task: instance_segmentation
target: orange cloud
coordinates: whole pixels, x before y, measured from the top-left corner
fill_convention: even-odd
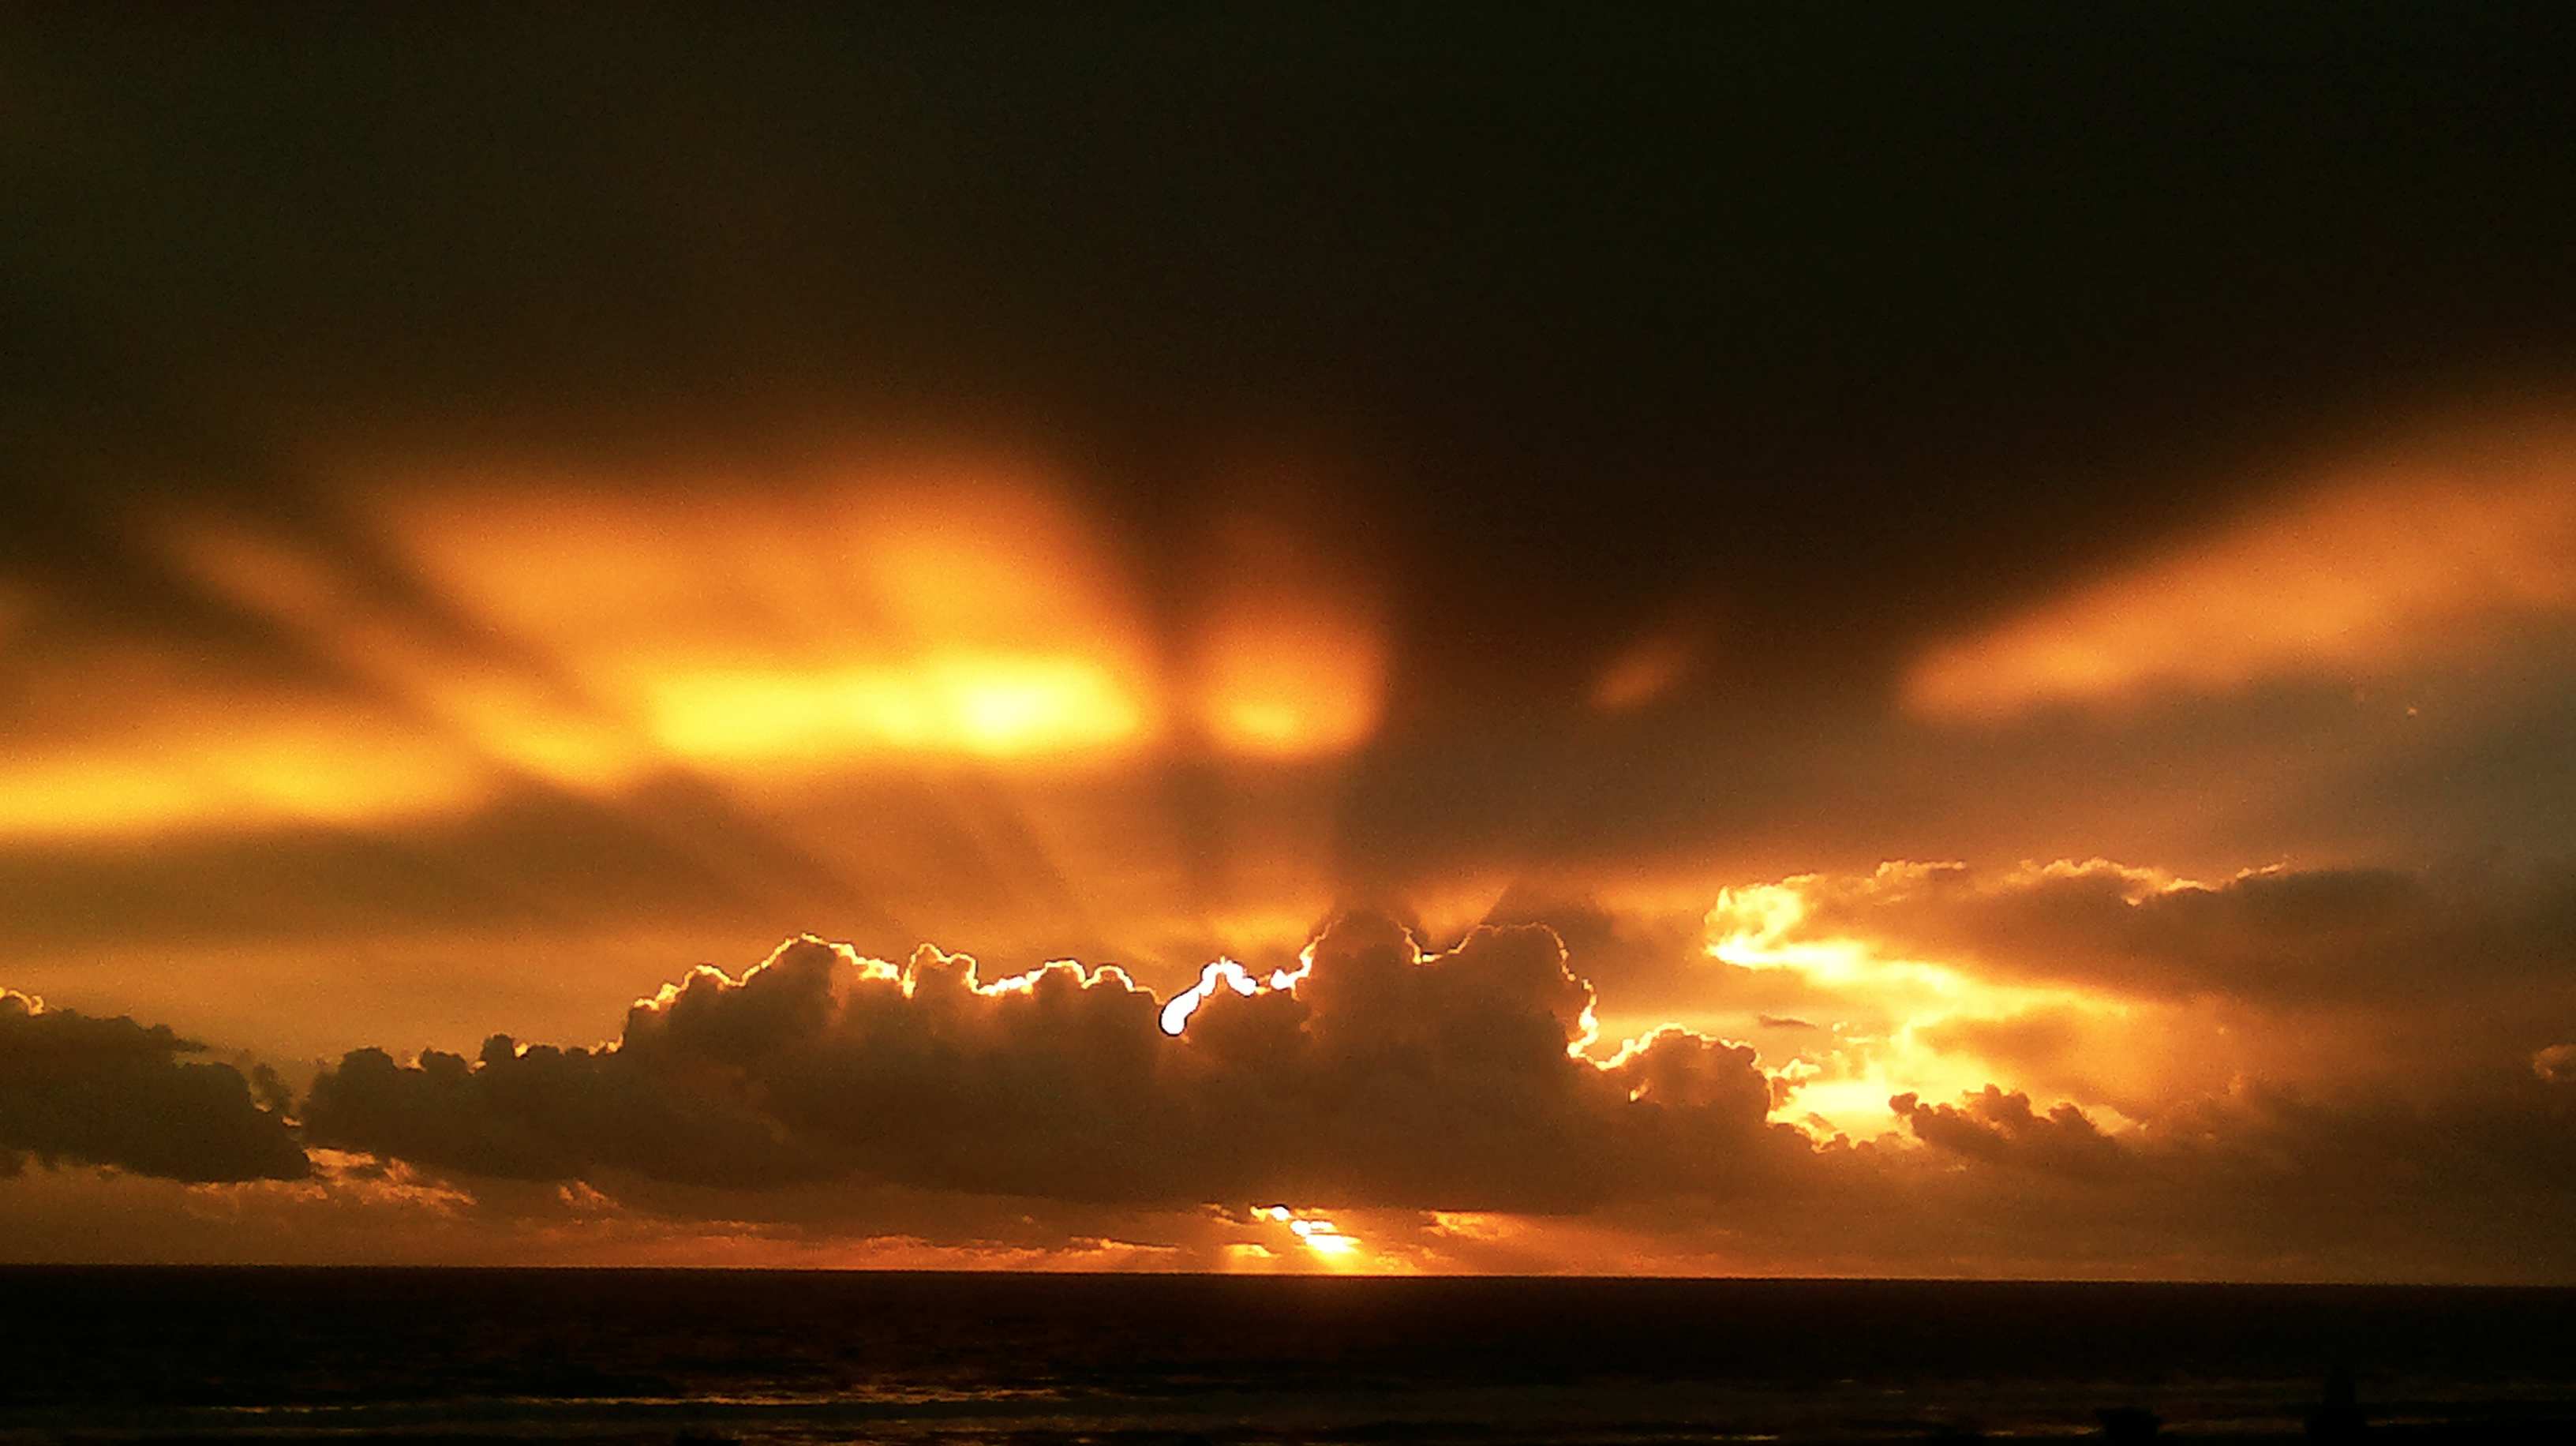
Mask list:
[[[2232,523],[2213,534],[2093,582],[1984,633],[1943,645],[1920,659],[1904,680],[1907,707],[1938,719],[2003,718],[2046,704],[2121,699],[2161,688],[2217,693],[2271,677],[2368,669],[2491,642],[2517,618],[2564,615],[2576,607],[2576,440],[2557,432],[2507,430],[2473,436],[2343,468],[2290,503]]]
[[[1344,753],[1372,735],[1382,702],[1388,653],[1372,597],[1300,537],[1245,525],[1220,539],[1192,619],[1171,639],[1152,623],[1116,544],[1042,468],[995,457],[926,455],[861,462],[808,478],[681,485],[523,483],[382,491],[369,506],[398,552],[441,600],[481,624],[512,659],[541,661],[537,677],[570,681],[593,710],[675,763],[733,773],[862,766],[892,757],[1033,761],[1127,754],[1162,744],[1181,718],[1220,753],[1291,760]],[[273,568],[201,528],[178,546],[204,576],[329,636],[349,633],[348,624],[282,594]],[[505,729],[537,722],[539,710],[467,697],[455,668],[415,668],[413,686]]]
[[[1998,1081],[2053,1091],[2110,1120],[2149,1120],[2245,1078],[2291,1083],[2338,1098],[2385,1090],[2421,1097],[2525,1074],[2534,1053],[2561,1040],[2570,999],[2560,966],[2571,944],[2565,877],[2480,878],[2364,870],[2257,869],[2214,884],[2097,860],[1991,870],[1959,865],[1888,864],[1864,876],[1812,875],[1725,893],[1709,917],[1713,958],[1766,978],[1792,976],[1807,992],[1799,1017],[1830,1020],[1831,1031],[1761,1033],[1796,1090],[1787,1109],[1862,1138],[1885,1126],[1889,1097],[1950,1098]],[[1726,975],[1711,987],[1743,998],[1740,979]]]
[[[957,458],[859,468],[846,480],[751,489],[509,487],[384,498],[382,522],[409,562],[448,600],[523,654],[545,662],[673,761],[723,771],[813,768],[910,755],[1034,760],[1139,747],[1161,729],[1156,653],[1106,544],[1045,477],[1023,466]]]
[[[254,828],[286,824],[346,824],[434,816],[480,801],[486,782],[470,762],[401,729],[289,714],[217,730],[179,730],[163,738],[76,745],[0,765],[0,837],[43,839],[122,838],[213,827]]]
[[[1196,709],[1205,736],[1222,752],[1259,758],[1292,758],[1343,753],[1367,740],[1375,730],[1382,702],[1386,664],[1385,645],[1369,621],[1323,597],[1230,603],[1209,620],[1202,634]]]
[[[1365,577],[1312,523],[1249,513],[1226,518],[1204,541],[1196,569],[1197,616],[1189,649],[1192,670],[1183,688],[1203,740],[1221,753],[1267,760],[1307,759],[1346,753],[1374,735],[1383,705],[1389,657],[1379,599]]]
[[[158,530],[162,547],[183,570],[222,599],[273,622],[348,676],[369,683],[452,749],[478,756],[493,771],[518,773],[590,792],[628,785],[655,767],[654,749],[641,731],[598,706],[567,678],[433,614],[424,616],[416,600],[311,545],[206,517],[169,520]]]
[[[1333,529],[1288,521],[1244,531],[1168,594],[1140,585],[1129,543],[1048,469],[1010,458],[930,449],[743,475],[565,476],[527,467],[412,469],[294,522],[200,502],[154,515],[143,530],[158,559],[237,637],[221,650],[106,635],[57,597],[0,579],[15,737],[0,764],[0,842],[68,849],[102,898],[157,870],[141,910],[58,896],[41,914],[155,929],[177,899],[231,932],[306,911],[336,930],[412,921],[446,934],[453,919],[403,920],[417,888],[299,891],[290,880],[224,899],[183,876],[205,861],[126,847],[147,839],[249,849],[288,831],[301,849],[363,851],[357,832],[407,825],[452,905],[594,913],[595,851],[610,835],[640,848],[694,926],[725,906],[761,919],[833,909],[883,950],[966,930],[1013,960],[1074,952],[1131,959],[1157,977],[1225,951],[1270,965],[1293,953],[1335,901],[1342,777],[1332,764],[1375,733],[1389,665],[1377,596]],[[1194,768],[1177,791],[1166,763]]]
[[[238,676],[154,649],[118,640],[74,659],[39,651],[8,669],[21,700],[32,705],[0,766],[0,839],[122,839],[221,828],[364,824],[448,814],[488,798],[494,779],[476,756],[390,710],[322,689]]]

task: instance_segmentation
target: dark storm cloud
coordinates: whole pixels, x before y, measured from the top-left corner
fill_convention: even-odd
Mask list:
[[[1300,1199],[1447,1209],[1554,1209],[1763,1172],[1785,1141],[1763,1123],[1773,1094],[1750,1049],[1665,1030],[1603,1067],[1568,1055],[1591,991],[1567,973],[1559,943],[1542,929],[1480,930],[1448,954],[1422,958],[1403,929],[1373,916],[1347,916],[1315,942],[1312,971],[1291,991],[1213,992],[1175,1039],[1156,1027],[1160,1004],[1116,970],[1055,965],[1003,986],[979,986],[971,960],[924,948],[899,972],[811,938],[789,944],[738,983],[707,969],[634,1010],[618,1045],[593,1053],[488,1041],[478,1061],[432,1052],[408,1067],[375,1050],[355,1052],[318,1080],[304,1108],[309,1140],[468,1173],[556,1179],[609,1169],[687,1183],[740,1185],[845,1177],[932,1188],[1134,1202]]]
[[[774,439],[782,422],[926,413],[1018,423],[1073,436],[1109,508],[1155,543],[1187,526],[1214,434],[1315,430],[1388,460],[1379,510],[1408,562],[1407,719],[1443,721],[1544,684],[1551,705],[1580,707],[1606,663],[1686,600],[1730,631],[1772,639],[1775,665],[1834,672],[2178,525],[2244,485],[2209,464],[2388,400],[2567,362],[2576,303],[2560,260],[2576,126],[2561,85],[2572,37],[2544,11],[2069,13],[2049,8],[1827,19],[1678,10],[1605,17],[1335,13],[798,14],[649,7],[610,23],[581,12],[13,20],[0,132],[0,301],[12,318],[13,468],[31,561],[73,553],[112,564],[128,604],[169,611],[187,599],[117,543],[117,510],[138,497],[222,495],[311,516],[298,482],[301,432],[649,456],[678,436]]]
[[[1867,730],[1909,655],[2259,497],[2279,456],[2411,407],[2546,382],[2576,363],[2576,298],[2558,252],[2576,211],[2566,29],[2541,13],[2072,15],[2045,8],[1826,20],[1678,12],[1618,17],[865,13],[840,17],[650,7],[611,26],[582,13],[11,21],[0,115],[0,311],[16,344],[0,360],[0,614],[23,589],[30,636],[61,639],[71,678],[112,641],[243,680],[411,703],[184,568],[139,534],[177,512],[249,519],[313,549],[476,671],[475,631],[347,512],[340,471],[415,459],[524,477],[691,475],[710,497],[798,464],[823,436],[996,435],[1052,450],[1159,610],[1184,616],[1246,459],[1300,458],[1390,594],[1387,726],[1353,772],[1337,850],[1349,882],[1393,892],[1455,867],[1731,848],[1728,865],[1782,873],[1861,856],[1957,857],[1963,817],[2025,852],[2129,847],[2101,838],[2023,846],[2022,800],[2057,774],[2057,752]],[[2517,787],[2558,754],[2484,755],[2469,837],[2512,808],[2551,831],[2564,787]],[[2092,751],[2142,794],[2212,750],[2195,725],[2148,751],[2123,734]],[[1662,645],[1690,655],[1628,712],[1599,716],[1602,679]],[[40,848],[77,905],[120,886]],[[2410,801],[2459,807],[2461,768],[2440,759]]]
[[[176,1037],[167,1026],[144,1027],[127,1018],[98,1019],[67,1010],[47,1010],[15,991],[0,990],[0,1164],[16,1174],[31,1154],[43,1160],[103,1165],[158,1178],[202,1182],[305,1178],[307,1160],[279,1115],[254,1102],[254,1083],[231,1065],[181,1059],[205,1047]],[[263,1094],[278,1090],[272,1077],[257,1081]]]

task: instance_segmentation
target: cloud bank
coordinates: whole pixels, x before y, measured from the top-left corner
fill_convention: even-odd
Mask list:
[[[348,1255],[357,1219],[386,1218],[411,1258],[525,1258],[1334,1269],[1634,1270],[2576,1280],[2576,1254],[2558,1223],[2576,1203],[2576,1054],[2555,885],[2496,888],[2382,872],[2277,871],[2206,885],[2100,862],[1995,871],[1918,864],[1736,890],[1710,917],[1702,989],[1768,1033],[1769,1061],[1712,1026],[1652,1028],[1614,1051],[1591,1037],[1603,1003],[1578,971],[1587,945],[1626,946],[1607,909],[1573,951],[1545,925],[1481,926],[1443,952],[1381,915],[1345,915],[1276,973],[1216,970],[1184,1018],[1118,968],[1059,963],[987,983],[975,959],[925,946],[900,965],[804,936],[737,978],[706,965],[633,1006],[616,1041],[590,1049],[489,1038],[475,1055],[354,1050],[317,1076],[294,1126],[252,1102],[253,1083],[162,1028],[88,1018],[0,995],[0,1142],[15,1152],[179,1182],[249,1181],[225,1204],[291,1257],[307,1215]],[[2219,1066],[2124,1093],[2103,1054],[2187,1054],[2220,1049]],[[69,1230],[63,1170],[15,1181],[11,1198]],[[2408,965],[2449,979],[2459,997],[2436,1008]],[[1773,994],[1804,1000],[1799,1016],[1758,1013]],[[1639,976],[1678,992],[1673,965]],[[152,1208],[211,1209],[165,1193]]]
[[[317,1080],[304,1111],[308,1141],[488,1176],[563,1180],[612,1169],[667,1182],[734,1186],[850,1178],[913,1187],[1135,1203],[1313,1198],[1420,1209],[1566,1211],[1650,1193],[1713,1188],[1805,1149],[1803,1137],[1765,1123],[1775,1091],[1749,1049],[1670,1028],[1636,1042],[1603,1064],[1577,1057],[1593,992],[1568,971],[1560,942],[1543,928],[1479,929],[1450,952],[1427,956],[1398,924],[1351,915],[1318,937],[1294,987],[1213,992],[1176,1037],[1161,1031],[1157,1000],[1117,969],[1060,964],[987,985],[972,959],[924,947],[901,968],[810,937],[790,942],[738,981],[708,967],[631,1010],[621,1040],[597,1051],[487,1041],[476,1061],[434,1051],[408,1066],[375,1049],[353,1052]]]
[[[1888,950],[1960,962],[1984,977],[2093,986],[2145,997],[2219,996],[2278,1004],[2361,1003],[2380,1005],[2446,997],[2554,975],[2576,951],[2576,891],[2564,877],[2544,877],[2521,883],[2435,879],[2389,869],[2256,869],[2212,885],[2096,859],[1995,871],[1956,865],[1891,864],[1868,876],[1800,880],[1803,932],[1812,935],[1854,934],[1875,940]]]
[[[279,1116],[254,1102],[253,1082],[230,1064],[184,1060],[205,1046],[179,1038],[166,1026],[145,1027],[126,1017],[103,1019],[43,1007],[42,1002],[16,991],[0,990],[0,1173],[15,1174],[25,1168],[25,1156],[114,1167],[140,1175],[193,1183],[302,1178],[309,1172],[306,1157]],[[261,1072],[261,1093],[279,1092],[273,1076]]]

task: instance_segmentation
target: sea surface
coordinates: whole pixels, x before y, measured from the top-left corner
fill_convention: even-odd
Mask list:
[[[715,1271],[34,1267],[0,1269],[0,1441],[509,1440],[953,1443],[962,1446],[1276,1446],[1280,1443],[1644,1443],[1744,1440],[1843,1442],[2138,1434],[2207,1438],[2297,1437],[2340,1366],[2373,1440],[2576,1441],[2576,1290],[2535,1289],[1602,1279],[1389,1279]]]

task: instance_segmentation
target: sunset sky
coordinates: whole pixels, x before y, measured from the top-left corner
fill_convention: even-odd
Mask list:
[[[2576,85],[2576,25],[2561,6],[2225,6],[1643,11],[883,7],[828,21],[785,7],[10,11],[0,35],[0,1259],[2576,1281]]]

